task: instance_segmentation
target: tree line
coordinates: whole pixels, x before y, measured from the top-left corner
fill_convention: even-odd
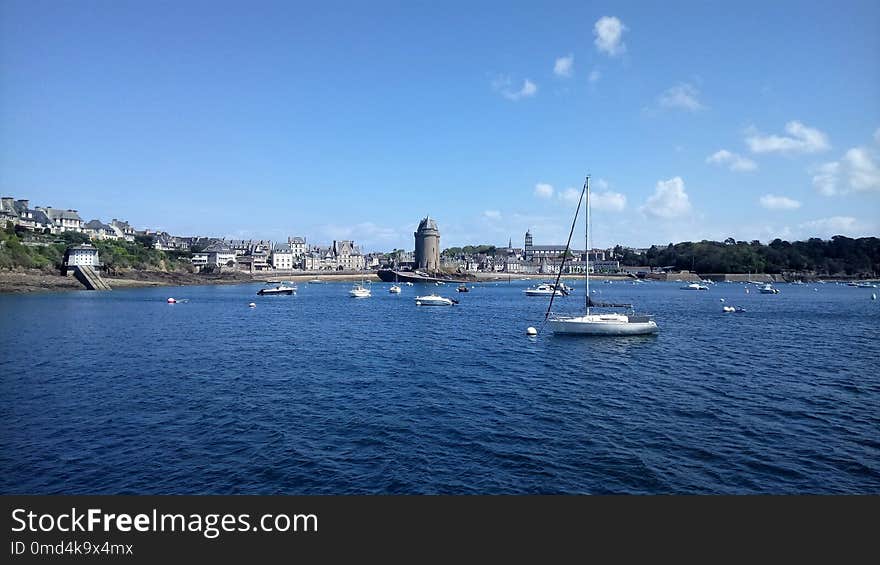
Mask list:
[[[636,266],[641,265],[656,268],[670,268],[676,270],[689,270],[701,273],[760,273],[777,274],[785,272],[813,273],[819,275],[876,276],[880,271],[880,238],[874,237],[852,238],[837,235],[828,240],[813,238],[803,241],[788,242],[777,238],[765,245],[758,241],[744,242],[730,238],[722,242],[713,241],[685,242],[664,246],[653,246],[643,254],[636,254],[630,249],[620,248],[620,260],[623,265]]]

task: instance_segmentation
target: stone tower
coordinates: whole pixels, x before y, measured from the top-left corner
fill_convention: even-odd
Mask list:
[[[529,261],[532,257],[533,238],[531,233],[528,230],[525,235],[524,248],[524,258]]]
[[[435,221],[426,216],[420,223],[417,230],[414,234],[415,240],[415,252],[414,256],[415,268],[431,272],[439,270],[440,264],[439,254],[440,240],[439,230]]]

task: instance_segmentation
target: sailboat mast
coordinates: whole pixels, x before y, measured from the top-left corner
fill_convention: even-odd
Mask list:
[[[589,260],[590,244],[589,228],[590,224],[590,176],[587,174],[586,183],[586,204],[585,245],[585,277],[586,283],[585,298],[586,314],[589,315],[590,311],[589,305],[590,303],[590,289],[589,285],[590,279],[590,264]]]

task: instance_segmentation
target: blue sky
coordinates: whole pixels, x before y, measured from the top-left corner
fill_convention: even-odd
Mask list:
[[[189,234],[280,239],[304,234],[312,244],[351,237],[369,249],[412,248],[412,229],[426,213],[439,220],[443,245],[518,242],[529,228],[538,243],[563,243],[575,205],[568,196],[592,175],[595,244],[637,246],[707,238],[759,239],[878,235],[880,223],[880,3],[874,2],[371,2],[0,2],[0,192],[42,205],[79,209],[85,220],[123,218],[137,226]]]

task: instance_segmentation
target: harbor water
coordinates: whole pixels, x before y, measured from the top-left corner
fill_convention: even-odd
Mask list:
[[[477,284],[469,293],[455,293],[455,286],[405,287],[400,295],[389,294],[390,284],[374,283],[371,299],[352,299],[347,283],[300,284],[296,296],[256,296],[261,285],[155,288],[0,296],[0,494],[250,494],[807,493],[880,493],[880,301],[870,301],[871,290],[833,284],[779,285],[780,295],[763,295],[740,284],[715,284],[707,291],[682,291],[679,283],[593,283],[594,299],[631,302],[655,315],[661,331],[653,336],[610,338],[556,337],[542,323],[548,299],[523,295],[528,281]],[[461,301],[452,307],[417,307],[413,297],[433,291]],[[583,310],[583,281],[576,281],[573,295],[555,300],[554,311]],[[743,307],[746,312],[722,313],[722,305]],[[524,335],[529,325],[539,329],[536,338]]]

